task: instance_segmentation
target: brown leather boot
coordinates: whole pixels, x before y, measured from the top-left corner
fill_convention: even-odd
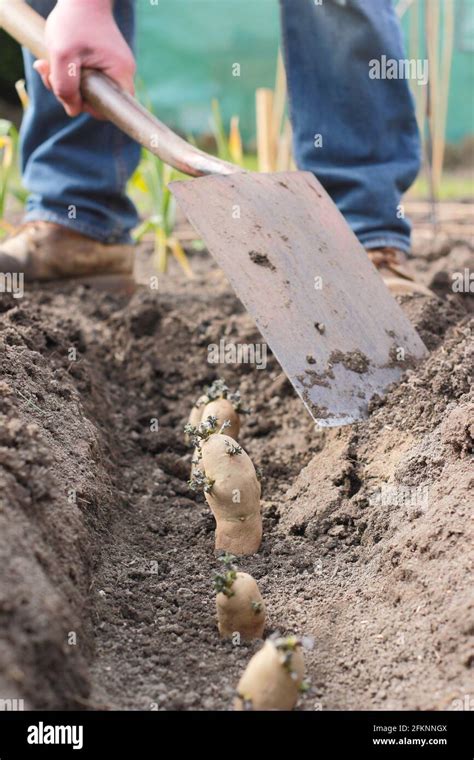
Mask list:
[[[108,290],[133,291],[135,287],[133,272],[134,255],[133,246],[123,244],[107,245],[59,225],[48,222],[39,221],[26,223],[12,236],[0,244],[0,273],[23,273],[26,283],[51,281],[55,282],[64,281],[80,284],[87,284]]]
[[[393,295],[402,295],[418,293],[434,298],[434,294],[426,287],[415,281],[415,273],[406,254],[402,251],[394,248],[387,247],[379,249],[371,249],[367,250],[367,254],[381,275],[386,285]]]

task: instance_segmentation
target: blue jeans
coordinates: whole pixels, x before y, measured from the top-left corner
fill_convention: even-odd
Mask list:
[[[369,61],[385,55],[396,60],[405,58],[399,24],[391,0],[324,0],[320,6],[312,0],[280,0],[291,119],[293,124],[295,157],[298,167],[314,173],[331,196],[365,248],[392,246],[408,252],[410,245],[410,225],[400,208],[401,198],[417,176],[421,161],[421,149],[413,101],[407,81],[403,79],[369,79]]]
[[[412,100],[406,80],[369,79],[369,60],[385,54],[389,58],[404,58],[400,28],[390,0],[324,0],[321,6],[312,0],[280,0],[296,160],[299,168],[314,172],[332,197],[365,247],[394,246],[407,251],[410,244],[410,225],[398,210],[402,194],[415,179],[420,166],[420,145]],[[26,220],[51,220],[105,242],[127,241],[131,230],[137,221],[136,211],[125,193],[126,182],[139,160],[139,147],[113,126],[83,115],[71,120],[50,93],[46,92],[39,77],[32,68],[32,57],[25,52],[27,79],[31,102],[22,129],[23,180],[30,193]],[[116,17],[123,34],[131,45],[133,34],[134,0],[115,0]],[[46,16],[54,6],[54,0],[30,0],[30,4]],[[77,208],[77,218],[69,219],[70,206]],[[315,135],[321,135],[322,147],[315,147]]]
[[[32,67],[34,60],[30,53],[24,51],[26,77],[30,102],[21,129],[21,138],[23,181],[30,193],[25,221],[42,220],[54,222],[106,243],[129,242],[130,231],[138,222],[137,210],[126,194],[126,183],[138,164],[141,147],[111,124],[97,120],[84,113],[71,120],[53,95],[45,89],[39,76]],[[115,19],[129,45],[133,46],[135,0],[115,0]],[[28,0],[29,5],[46,17],[55,6],[55,0]]]

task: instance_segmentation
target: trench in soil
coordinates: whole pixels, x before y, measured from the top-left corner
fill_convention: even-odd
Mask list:
[[[240,568],[256,577],[268,608],[267,631],[315,636],[315,647],[306,657],[312,688],[297,709],[441,708],[472,687],[472,602],[468,585],[465,519],[469,433],[453,433],[454,444],[430,441],[449,412],[469,415],[470,365],[459,346],[470,337],[465,301],[441,294],[436,318],[424,299],[408,299],[405,307],[438,358],[422,379],[429,399],[424,411],[396,417],[405,402],[401,394],[362,425],[332,433],[317,431],[271,355],[265,372],[248,365],[208,365],[207,346],[225,337],[229,342],[256,343],[260,335],[219,271],[204,254],[193,257],[196,279],[188,283],[175,271],[161,281],[158,293],[142,290],[129,301],[77,287],[64,294],[38,289],[21,302],[2,300],[0,407],[1,561],[5,570],[0,581],[0,693],[25,698],[29,707],[104,709],[229,709],[240,674],[260,643],[235,645],[218,639],[211,579],[217,567],[214,551],[214,521],[205,503],[188,488],[191,453],[184,445],[182,430],[194,401],[217,376],[239,391],[253,412],[244,422],[240,441],[262,473],[263,543],[259,554],[241,560]],[[448,467],[443,478],[462,483],[454,500],[446,493],[446,512],[430,522],[425,510],[418,515],[404,503],[389,511],[367,500],[392,458],[412,486],[437,483],[443,466]],[[445,388],[441,364],[454,355],[458,364]]]

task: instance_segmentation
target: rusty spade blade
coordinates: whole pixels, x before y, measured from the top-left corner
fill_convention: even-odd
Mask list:
[[[366,253],[330,198],[312,174],[303,171],[267,175],[247,173],[208,177],[172,183],[171,188],[181,208],[212,253],[314,419],[322,426],[346,425],[366,416],[369,401],[376,394],[381,395],[412,363],[426,354],[426,348],[368,258]]]

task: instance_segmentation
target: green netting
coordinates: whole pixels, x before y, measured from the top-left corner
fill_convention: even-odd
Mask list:
[[[279,17],[278,0],[155,0],[138,0],[139,20],[138,48],[139,70],[146,92],[157,114],[172,126],[191,133],[209,132],[210,104],[213,97],[219,98],[225,119],[238,113],[245,140],[255,136],[255,91],[257,87],[273,86],[279,37]],[[455,142],[473,132],[474,84],[474,0],[456,0],[456,34],[447,133],[448,140]],[[241,78],[231,76],[233,63],[241,64]],[[404,25],[406,31],[407,13]]]
[[[474,0],[455,0],[456,15],[454,52],[452,66],[447,129],[447,140],[454,143],[459,141],[474,131]]]
[[[240,116],[245,139],[255,134],[255,91],[258,87],[274,85],[279,35],[279,17],[278,0],[160,0],[155,6],[148,0],[138,0],[139,18],[138,48],[139,72],[147,94],[160,118],[186,132],[209,132],[210,106],[212,98],[218,98],[225,118],[235,114]],[[234,63],[241,64],[240,78],[232,75]]]

